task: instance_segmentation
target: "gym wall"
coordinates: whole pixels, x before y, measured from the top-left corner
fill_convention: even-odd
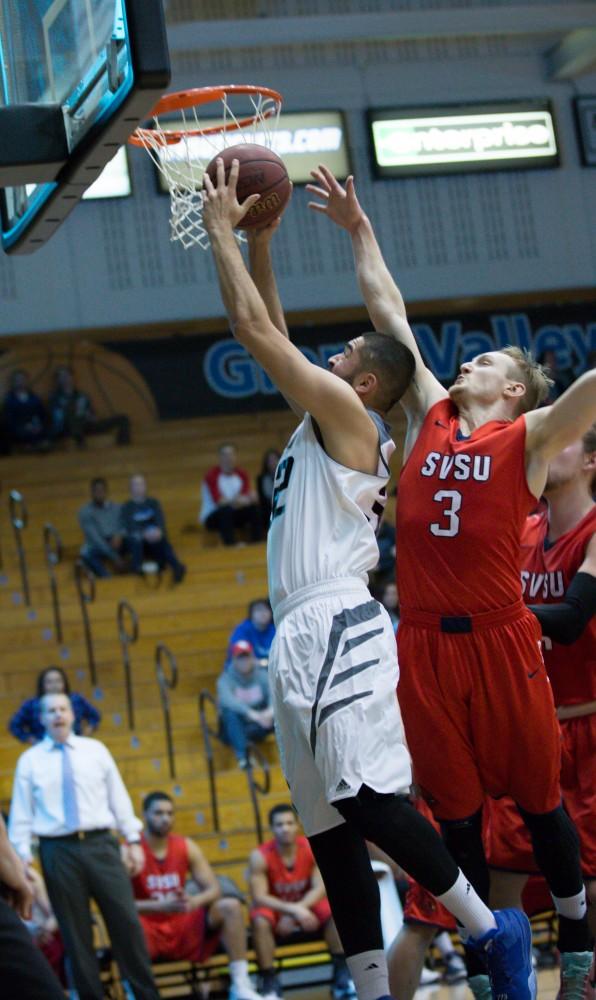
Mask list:
[[[267,45],[271,17],[263,21],[262,47],[173,52],[173,89],[222,82],[259,82],[281,90],[287,111],[332,108],[345,110],[358,195],[373,221],[390,267],[410,304],[456,299],[528,293],[529,299],[559,289],[561,301],[573,301],[575,291],[596,286],[596,170],[582,167],[573,118],[572,99],[575,94],[596,94],[596,75],[582,76],[572,83],[549,81],[544,66],[544,37],[499,37],[441,41],[291,45]],[[141,150],[130,151],[133,194],[129,199],[81,203],[54,240],[32,257],[0,257],[1,334],[12,334],[126,327],[131,324],[171,324],[222,317],[222,309],[210,256],[198,249],[187,252],[168,241],[168,198],[158,193],[154,168]],[[562,164],[554,169],[378,181],[372,177],[365,113],[366,107],[447,103],[520,98],[550,98],[553,104]],[[360,305],[348,237],[306,208],[308,193],[298,188],[275,240],[275,261],[283,301],[289,312],[326,310]],[[171,4],[183,16],[183,0]],[[495,15],[507,17],[507,3]]]

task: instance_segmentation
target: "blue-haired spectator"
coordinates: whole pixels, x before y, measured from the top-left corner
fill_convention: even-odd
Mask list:
[[[75,719],[73,729],[77,735],[90,735],[99,725],[101,716],[97,709],[79,693],[70,691],[69,681],[61,667],[51,666],[42,670],[38,677],[36,697],[26,700],[12,717],[8,727],[13,736],[22,742],[34,744],[44,738],[45,730],[41,721],[40,702],[43,695],[62,693],[69,695]]]

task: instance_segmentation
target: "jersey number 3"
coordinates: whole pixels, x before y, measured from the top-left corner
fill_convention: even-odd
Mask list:
[[[460,510],[462,502],[462,497],[460,491],[450,490],[440,490],[433,496],[433,500],[438,503],[446,503],[441,512],[444,521],[431,523],[430,528],[431,533],[436,536],[451,537],[455,536],[459,533],[460,521],[458,514]]]
[[[285,509],[285,503],[282,502],[282,495],[289,485],[295,458],[289,456],[280,461],[276,471],[272,501],[271,521],[283,513]]]

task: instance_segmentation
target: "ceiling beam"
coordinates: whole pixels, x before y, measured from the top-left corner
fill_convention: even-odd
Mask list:
[[[563,36],[584,29],[596,28],[596,3],[566,3],[554,5],[524,6],[500,9],[497,16],[494,8],[435,10],[271,18],[215,21],[196,20],[168,25],[168,41],[172,52],[208,49],[254,48],[269,44],[274,46],[372,41],[409,41],[436,38],[455,38],[528,35]]]

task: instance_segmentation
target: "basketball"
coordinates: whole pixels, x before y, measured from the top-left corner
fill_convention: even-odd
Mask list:
[[[269,148],[254,144],[243,143],[226,149],[217,155],[223,158],[225,170],[225,177],[227,181],[233,159],[239,159],[240,167],[237,188],[237,196],[240,204],[252,194],[258,193],[262,196],[236,227],[243,230],[267,225],[280,215],[286,207],[291,191],[291,185],[286,168],[281,158]],[[217,157],[211,160],[206,169],[212,182],[216,185]]]

